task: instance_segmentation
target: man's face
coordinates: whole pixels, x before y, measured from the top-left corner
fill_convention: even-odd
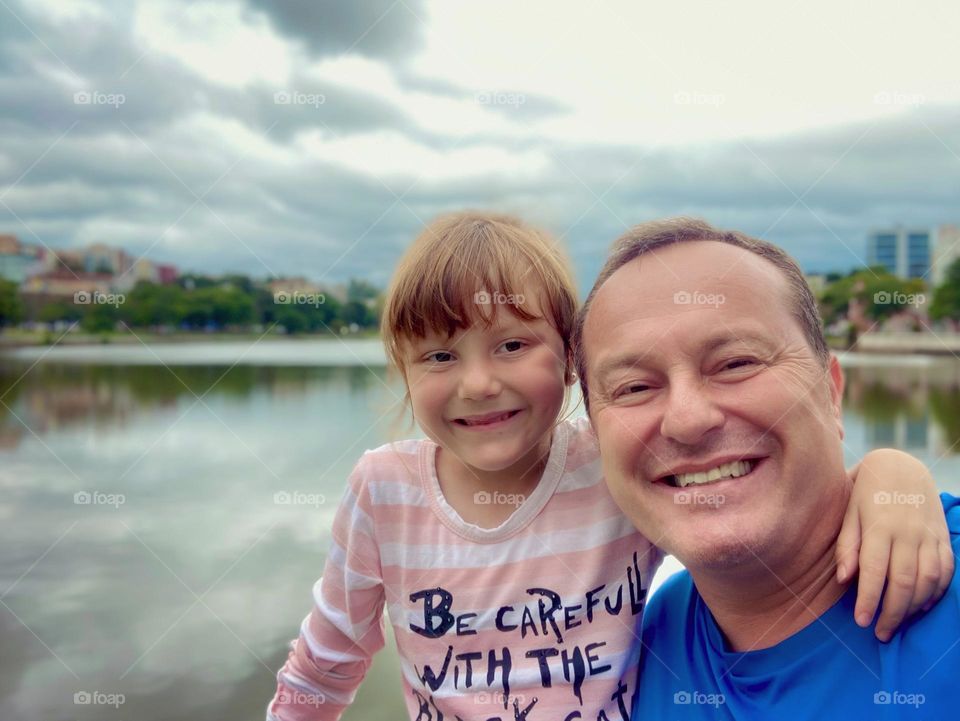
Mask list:
[[[786,279],[774,265],[750,252],[718,241],[672,244],[632,261],[613,274],[595,295],[584,329],[591,416],[599,440],[605,476],[617,502],[643,533],[691,567],[731,567],[740,562],[789,553],[835,507],[843,473],[840,412],[843,379],[835,357],[824,370],[790,311]]]

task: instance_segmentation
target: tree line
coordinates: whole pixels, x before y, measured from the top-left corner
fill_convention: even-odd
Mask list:
[[[358,330],[378,327],[381,291],[366,281],[353,279],[348,283],[345,300],[326,293],[274,292],[269,287],[246,276],[230,275],[216,278],[188,273],[173,283],[164,285],[142,281],[125,294],[78,293],[72,298],[56,299],[22,296],[14,282],[0,280],[0,326],[11,326],[27,322],[52,323],[59,321],[78,322],[86,332],[108,332],[123,324],[134,328],[180,330],[247,330],[254,326],[279,326],[288,333],[340,333],[343,329]]]

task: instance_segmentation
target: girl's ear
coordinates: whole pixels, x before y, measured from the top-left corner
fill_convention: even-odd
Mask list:
[[[564,382],[566,386],[572,386],[577,380],[577,376],[574,367],[572,352],[568,351],[566,360]]]

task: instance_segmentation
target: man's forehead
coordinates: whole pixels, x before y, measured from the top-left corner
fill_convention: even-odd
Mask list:
[[[665,246],[639,256],[616,270],[596,292],[585,322],[588,327],[594,319],[595,309],[607,312],[617,309],[644,314],[645,309],[657,314],[685,312],[699,305],[717,305],[717,292],[724,292],[724,301],[770,303],[775,297],[784,302],[788,294],[787,283],[781,271],[769,261],[743,248],[718,241],[692,241]],[[633,303],[625,304],[624,299],[630,299]]]
[[[675,244],[656,249],[630,261],[613,273],[597,291],[585,319],[583,340],[587,358],[593,362],[598,346],[609,348],[617,345],[622,330],[630,329],[631,334],[649,335],[648,342],[675,339],[676,334],[695,330],[700,339],[716,330],[722,335],[751,335],[755,338],[764,337],[764,325],[781,325],[789,311],[787,282],[781,271],[769,261],[745,249],[718,241],[695,241]],[[644,326],[648,321],[657,321],[656,325]],[[752,332],[747,334],[747,326],[752,326]],[[725,326],[730,332],[721,332]]]
[[[614,273],[607,282],[624,277],[641,278],[646,282],[657,285],[684,282],[695,279],[718,280],[765,279],[770,283],[782,278],[782,273],[770,261],[747,249],[726,242],[709,240],[673,243],[645,253],[625,264]]]

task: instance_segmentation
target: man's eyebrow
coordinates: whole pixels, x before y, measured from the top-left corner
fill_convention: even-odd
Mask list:
[[[752,346],[758,345],[768,350],[772,347],[771,339],[747,332],[737,334],[727,332],[721,335],[713,336],[702,345],[702,352],[710,353],[729,345],[740,343]],[[641,367],[644,361],[648,356],[648,352],[626,352],[607,358],[599,363],[596,373],[598,381],[602,382],[606,376],[621,370]]]
[[[772,339],[746,331],[739,333],[735,333],[731,331],[727,331],[726,333],[712,337],[703,346],[703,350],[707,352],[712,352],[725,346],[740,343],[751,346],[761,346],[766,349],[772,348]]]
[[[647,354],[641,353],[627,352],[606,359],[600,362],[596,372],[597,377],[600,382],[604,381],[606,377],[620,370],[636,368],[642,363]]]

